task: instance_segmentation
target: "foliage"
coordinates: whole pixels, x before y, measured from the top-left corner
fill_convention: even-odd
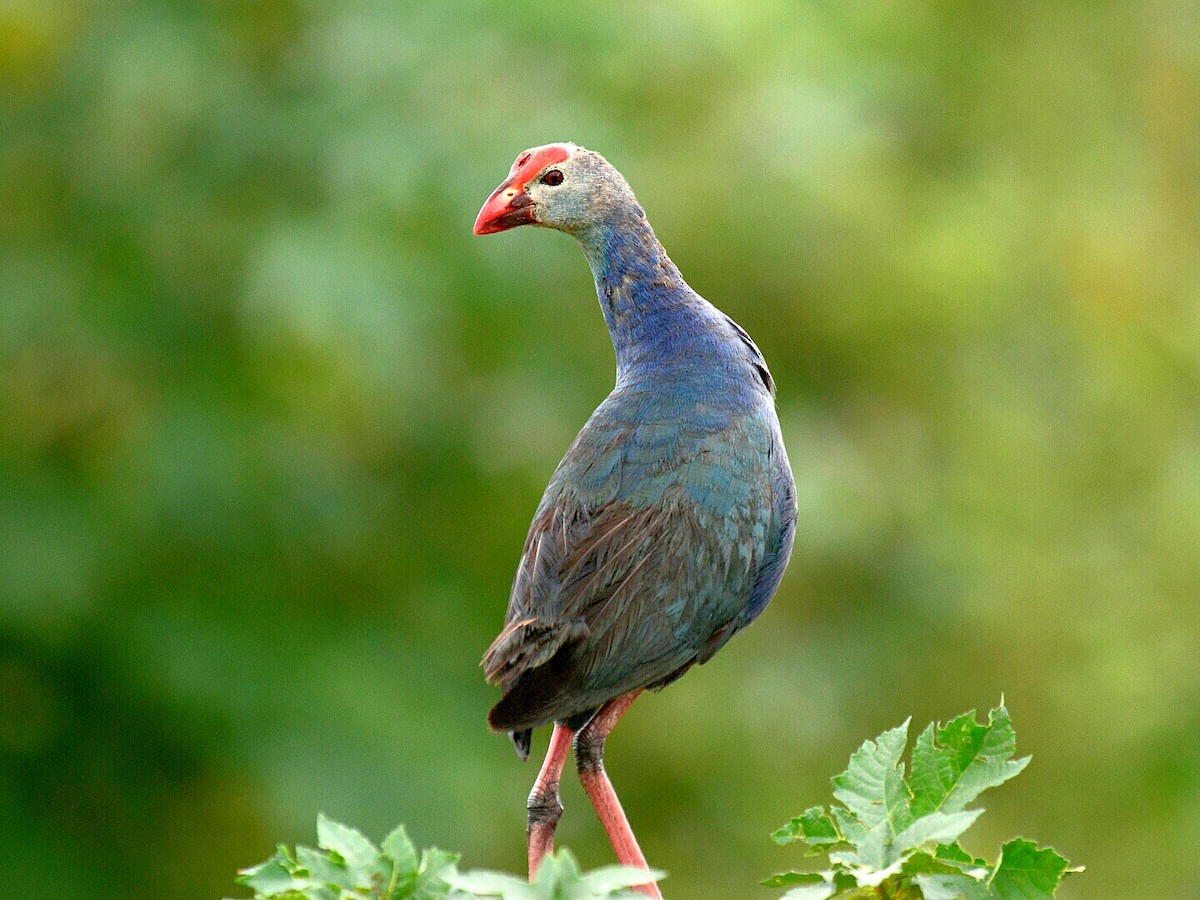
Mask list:
[[[586,873],[581,873],[577,863],[568,851],[563,850],[544,858],[533,884],[529,884],[523,879],[508,874],[484,871],[471,872],[463,875],[452,873],[446,878],[454,888],[472,897],[497,897],[503,900],[591,900],[595,898],[631,898],[644,896],[629,890],[632,886],[660,880],[664,874],[658,871],[618,866],[608,866]]]
[[[812,854],[829,853],[830,869],[820,872],[786,872],[764,882],[769,886],[791,886],[785,897],[801,900],[825,900],[832,897],[892,900],[1049,900],[1064,876],[1074,871],[1061,855],[1019,837],[1004,844],[994,866],[963,851],[958,841],[983,811],[965,809],[985,790],[1000,785],[1023,770],[1031,757],[1014,759],[1015,733],[1004,705],[990,711],[986,726],[977,723],[974,709],[941,726],[930,723],[917,738],[907,779],[901,757],[906,745],[909,721],[863,744],[852,756],[847,770],[832,779],[837,806],[810,808],[771,835],[780,844],[799,842]]]
[[[358,831],[321,815],[317,821],[318,848],[280,846],[273,858],[243,871],[238,881],[254,890],[255,897],[282,900],[466,900],[470,898],[500,898],[504,900],[585,900],[635,897],[628,888],[661,878],[661,873],[619,866],[606,867],[584,874],[568,851],[562,850],[545,858],[532,885],[513,875],[488,871],[458,872],[456,856],[430,847],[418,855],[403,826],[394,828],[378,847]]]
[[[931,723],[916,738],[907,779],[901,758],[907,741],[909,721],[861,744],[844,772],[832,779],[837,805],[810,808],[771,835],[778,844],[801,843],[810,855],[827,853],[831,868],[818,872],[789,871],[769,878],[763,885],[790,888],[784,897],[801,900],[1051,900],[1063,878],[1077,871],[1059,853],[1019,837],[1004,843],[995,865],[964,851],[959,840],[983,810],[966,808],[984,791],[1008,781],[1024,769],[1031,757],[1015,758],[1015,732],[1004,704],[989,713],[987,724],[977,724],[974,709],[943,725]],[[358,831],[320,815],[317,822],[318,848],[280,846],[272,858],[241,873],[240,882],[254,890],[256,900],[463,900],[480,896],[509,900],[583,900],[637,896],[628,888],[663,877],[660,872],[613,866],[583,874],[567,850],[545,858],[532,885],[514,875],[488,871],[458,872],[458,856],[429,848],[418,855],[402,826],[396,827],[377,847]]]

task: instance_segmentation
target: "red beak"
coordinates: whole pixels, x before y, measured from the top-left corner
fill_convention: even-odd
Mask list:
[[[517,226],[534,223],[533,202],[523,188],[514,184],[514,177],[510,176],[489,197],[478,214],[473,229],[475,236],[500,232]]]
[[[569,159],[571,145],[559,144],[550,144],[524,151],[512,165],[508,177],[491,195],[483,206],[474,224],[474,234],[479,235],[500,232],[517,226],[536,223],[533,202],[525,190],[525,185],[545,167]]]

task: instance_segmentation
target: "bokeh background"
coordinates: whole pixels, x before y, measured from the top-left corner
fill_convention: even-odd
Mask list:
[[[666,693],[640,701],[610,743],[609,765],[648,854],[676,898],[768,897],[756,881],[801,860],[766,837],[784,819],[829,797],[829,780],[861,740],[912,715],[919,724],[1007,698],[1030,769],[992,796],[969,848],[986,854],[1018,832],[1054,845],[1089,871],[1063,889],[1064,898],[1197,897],[1200,793],[1200,15],[1189,0],[886,2],[485,2],[6,0],[0,4],[0,852],[5,895],[120,899],[241,897],[233,871],[268,856],[277,840],[312,842],[318,810],[376,835],[403,820],[418,842],[463,851],[467,866],[522,868],[525,796],[536,770],[483,725],[494,696],[476,663],[499,625],[527,523],[558,456],[612,382],[613,361],[585,262],[567,237],[528,229],[479,240],[469,234],[475,212],[523,147],[566,138],[603,151],[629,178],[690,283],[745,325],[771,361],[801,501],[797,549],[780,593],[759,623]],[[611,854],[576,784],[559,835],[591,867]]]

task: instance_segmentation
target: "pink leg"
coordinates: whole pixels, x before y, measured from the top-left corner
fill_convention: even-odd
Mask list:
[[[575,737],[575,753],[581,782],[605,830],[621,864],[644,869],[648,867],[613,787],[604,770],[602,760],[605,739],[628,708],[641,693],[640,689],[606,703]],[[637,891],[650,897],[662,900],[662,895],[654,883],[636,886]]]
[[[544,856],[553,851],[553,840],[556,827],[563,811],[558,790],[562,771],[572,743],[574,732],[562,724],[555,724],[546,757],[528,799],[528,876],[531,883]]]

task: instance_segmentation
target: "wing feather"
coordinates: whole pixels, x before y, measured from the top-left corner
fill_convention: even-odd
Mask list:
[[[483,659],[486,676],[506,694],[489,717],[497,729],[518,730],[575,715],[635,687],[665,683],[699,659],[706,659],[742,624],[748,601],[771,543],[765,536],[780,528],[773,479],[761,477],[762,439],[754,422],[715,432],[664,439],[665,422],[645,428],[639,444],[639,427],[607,428],[589,422],[556,471],[532,523],[513,584],[506,625]]]

